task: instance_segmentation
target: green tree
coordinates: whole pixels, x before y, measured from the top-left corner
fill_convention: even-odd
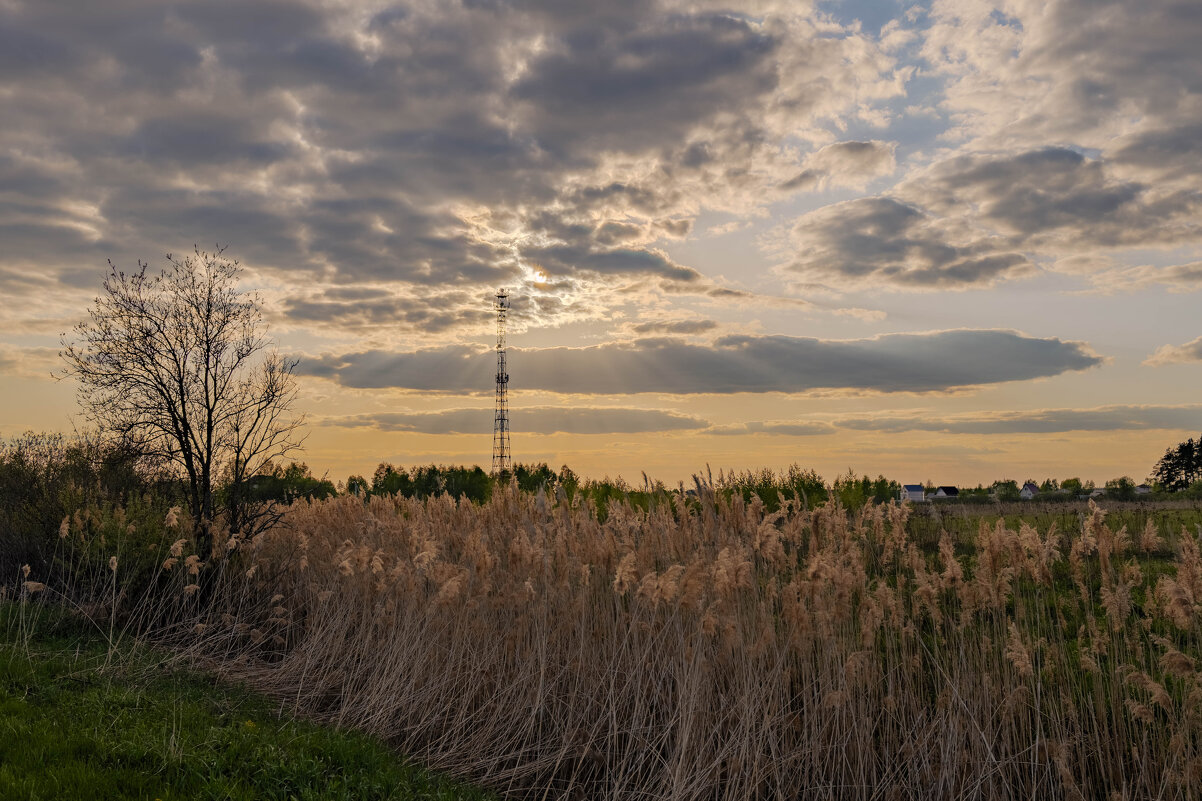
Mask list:
[[[871,497],[874,502],[879,504],[888,502],[897,499],[901,488],[900,483],[886,478],[882,475],[878,475],[877,479],[872,482],[870,492]]]
[[[408,471],[398,471],[391,463],[380,463],[373,474],[371,485],[371,493],[375,495],[395,495],[400,494],[406,497],[412,496],[413,492],[412,482]]]
[[[1150,480],[1165,491],[1179,491],[1187,488],[1202,477],[1202,436],[1196,441],[1190,438],[1174,447],[1168,449],[1154,467]]]
[[[995,481],[992,486],[993,493],[999,501],[1016,501],[1020,499],[1020,489],[1017,481],[1008,479],[1004,480]]]
[[[1127,475],[1107,481],[1105,484],[1105,491],[1108,498],[1125,501],[1134,500],[1136,496],[1135,491],[1136,486],[1134,480]]]
[[[813,469],[803,469],[796,463],[792,463],[787,469],[781,481],[781,488],[787,490],[789,495],[794,495],[810,506],[823,502],[827,499],[826,485],[822,477]]]
[[[545,462],[532,465],[518,464],[514,469],[514,474],[520,489],[527,492],[536,492],[540,487],[553,492],[557,478],[556,474]]]
[[[868,498],[862,482],[856,475],[853,469],[849,467],[845,475],[837,476],[831,488],[831,494],[845,508],[853,510],[858,509],[864,505]]]
[[[490,498],[492,487],[492,482],[489,476],[478,466],[469,467],[463,466],[444,468],[445,482],[445,491],[456,498],[465,497],[476,503],[482,503]]]
[[[278,505],[291,503],[302,498],[322,499],[336,495],[336,489],[333,483],[328,480],[314,477],[305,463],[292,462],[286,467],[268,464],[261,473],[248,479],[245,483],[244,490],[246,497],[273,519],[278,519],[278,514],[275,509]]]
[[[573,471],[566,464],[561,466],[560,472],[558,476],[558,485],[563,488],[566,494],[569,499],[574,497],[576,491],[580,484],[580,480],[577,474]]]

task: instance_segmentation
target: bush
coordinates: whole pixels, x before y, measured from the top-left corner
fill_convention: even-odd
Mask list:
[[[12,580],[23,565],[30,565],[43,579],[51,579],[55,569],[54,555],[59,549],[60,528],[67,516],[86,510],[91,515],[102,515],[114,507],[129,503],[148,504],[147,495],[152,493],[158,500],[153,503],[164,512],[178,497],[175,487],[146,467],[136,454],[92,437],[67,438],[60,434],[41,434],[29,432],[19,437],[0,441],[0,555],[0,582]]]

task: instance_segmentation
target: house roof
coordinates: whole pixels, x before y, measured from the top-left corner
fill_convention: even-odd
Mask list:
[[[1033,492],[1039,492],[1039,486],[1031,482],[1028,482],[1023,485],[1022,490],[1029,490]]]
[[[914,484],[908,484],[903,486],[906,492],[918,492],[925,491],[924,485]]]
[[[951,486],[939,486],[938,490],[949,496],[958,495],[958,488]]]

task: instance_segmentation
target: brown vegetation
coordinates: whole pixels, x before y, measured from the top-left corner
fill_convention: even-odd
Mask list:
[[[201,558],[176,544],[168,565],[178,609],[197,607],[195,571],[225,564],[207,610],[187,623],[192,653],[264,688],[305,713],[386,736],[406,754],[521,797],[644,798],[870,798],[1193,797],[1202,789],[1202,684],[1198,672],[1202,571],[1197,539],[1183,530],[1174,560],[1146,558],[1168,532],[1112,530],[1096,506],[1074,531],[983,524],[973,539],[940,538],[937,548],[920,548],[906,538],[906,506],[867,506],[853,515],[831,505],[809,510],[791,501],[769,514],[758,501],[723,500],[702,484],[698,500],[665,493],[646,512],[613,502],[602,524],[589,505],[510,490],[479,506],[444,496],[427,500],[345,497],[293,505],[281,526],[250,541],[229,540]]]

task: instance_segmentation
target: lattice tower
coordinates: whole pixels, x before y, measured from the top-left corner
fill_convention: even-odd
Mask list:
[[[494,428],[491,473],[495,475],[512,470],[507,394],[507,387],[509,379],[506,356],[506,319],[510,306],[509,295],[507,289],[499,289],[495,297],[494,308],[497,315],[497,332],[496,351],[497,355]]]

